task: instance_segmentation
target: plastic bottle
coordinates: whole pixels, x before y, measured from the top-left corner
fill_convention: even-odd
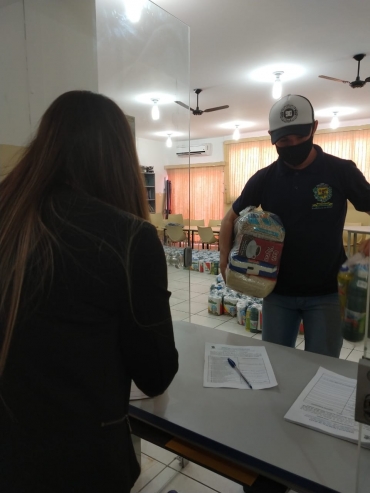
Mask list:
[[[353,277],[353,273],[352,273],[347,265],[342,265],[340,268],[337,279],[338,283],[338,292],[339,296],[340,308],[341,319],[344,320],[345,309],[347,301],[347,296],[348,288],[349,284]]]
[[[352,342],[357,342],[363,340],[365,333],[366,312],[367,290],[367,281],[368,273],[367,266],[362,265],[358,265],[352,279],[349,284],[347,292],[347,299],[342,327],[342,334],[345,339]]]
[[[249,305],[247,308],[246,313],[246,318],[245,327],[247,331],[250,331],[250,320],[251,306],[253,305]]]
[[[250,311],[250,332],[255,333],[259,332],[258,327],[259,315],[259,311],[257,306],[256,305],[252,305]]]

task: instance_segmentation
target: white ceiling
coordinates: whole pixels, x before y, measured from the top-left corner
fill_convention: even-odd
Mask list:
[[[266,65],[275,65],[278,71],[283,63],[299,65],[306,71],[302,76],[283,84],[283,95],[291,93],[301,94],[310,99],[316,111],[331,107],[351,107],[356,111],[351,115],[339,116],[342,125],[355,121],[361,124],[370,122],[370,82],[361,89],[352,89],[349,85],[318,78],[321,74],[353,82],[357,74],[357,63],[352,57],[359,53],[368,54],[361,63],[360,75],[362,80],[370,76],[370,0],[154,0],[156,4],[190,26],[190,71],[191,89],[202,88],[199,105],[201,109],[229,104],[230,108],[197,116],[191,115],[191,139],[203,139],[232,134],[219,126],[230,121],[245,120],[255,123],[247,132],[268,130],[268,112],[274,101],[271,95],[272,84],[254,81],[249,77],[252,71]],[[326,127],[332,117],[318,117],[319,124]],[[196,95],[192,93],[190,101],[192,108],[196,107]]]

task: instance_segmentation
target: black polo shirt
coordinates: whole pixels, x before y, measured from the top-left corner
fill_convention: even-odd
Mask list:
[[[285,165],[281,158],[254,174],[247,182],[240,196],[233,204],[233,210],[237,214],[249,205],[261,206],[263,210],[277,214],[282,220],[286,233],[277,283],[274,292],[278,294],[293,296],[313,296],[333,293],[337,291],[337,276],[339,268],[346,258],[343,245],[342,237],[347,208],[347,198],[358,211],[370,212],[370,185],[353,161],[346,160],[324,153],[320,147],[316,145],[317,157],[309,166],[301,170],[292,169]]]

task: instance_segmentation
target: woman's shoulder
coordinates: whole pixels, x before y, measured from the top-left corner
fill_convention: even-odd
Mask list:
[[[150,223],[132,214],[119,209],[91,196],[67,187],[63,187],[57,191],[53,197],[53,206],[57,214],[53,216],[58,218],[59,227],[72,228],[77,232],[79,230],[101,237],[113,239],[118,236],[122,238],[135,232],[142,231],[152,235],[155,229]]]

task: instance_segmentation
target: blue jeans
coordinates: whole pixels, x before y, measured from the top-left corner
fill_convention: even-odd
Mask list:
[[[304,297],[285,296],[272,293],[263,300],[262,340],[294,348],[299,329],[300,321],[303,320],[305,341],[305,350],[333,357],[339,357],[343,341],[341,330],[341,322],[339,304],[339,298],[337,293],[327,295]]]

